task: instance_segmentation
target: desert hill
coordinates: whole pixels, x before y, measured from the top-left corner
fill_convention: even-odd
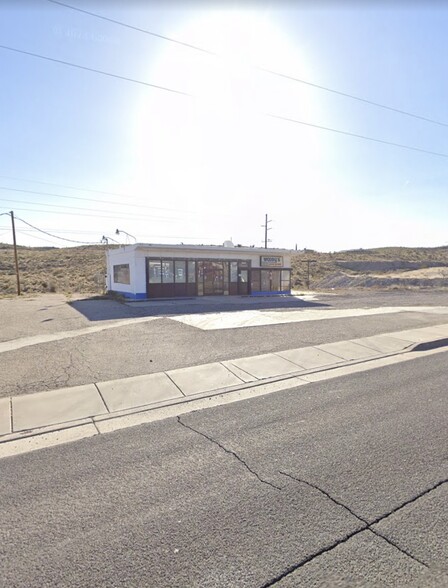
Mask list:
[[[372,249],[364,249],[327,253],[308,250],[298,251],[292,261],[292,275],[293,287],[306,290],[308,259],[310,264],[311,289],[324,290],[336,288],[441,288],[448,287],[448,246],[431,248],[415,248],[395,247]],[[95,245],[66,248],[40,247],[18,247],[18,254],[22,290],[25,295],[42,292],[81,293],[102,293],[104,289],[106,265],[104,245]],[[16,291],[16,283],[13,250],[11,245],[0,244],[0,295],[13,295]]]

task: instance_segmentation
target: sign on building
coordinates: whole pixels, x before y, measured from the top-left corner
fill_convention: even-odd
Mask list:
[[[269,256],[265,255],[267,256],[260,256],[260,266],[263,267],[283,267],[283,257],[281,256]]]

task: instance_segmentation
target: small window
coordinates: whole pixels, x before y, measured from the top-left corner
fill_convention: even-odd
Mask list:
[[[173,263],[175,263],[175,282],[178,283],[186,283],[186,261],[182,260],[177,260]]]
[[[188,283],[195,283],[196,281],[196,262],[194,261],[188,261]]]
[[[123,284],[130,284],[130,268],[129,264],[122,264],[118,265],[114,265],[113,267],[114,283]]]
[[[170,260],[162,260],[162,279],[163,283],[174,283],[174,261]]]
[[[148,269],[148,278],[150,284],[161,284],[161,260],[149,260]]]
[[[248,281],[248,270],[244,269],[242,270],[240,270],[240,282],[245,283],[249,282]]]

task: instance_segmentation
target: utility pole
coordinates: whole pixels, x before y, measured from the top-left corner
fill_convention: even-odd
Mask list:
[[[265,224],[261,226],[264,227],[265,231],[265,237],[264,241],[265,243],[265,247],[267,250],[268,238],[268,230],[272,230],[270,229],[272,228],[268,227],[268,223],[272,222],[272,220],[268,220],[268,214],[266,214],[265,217]]]
[[[17,295],[19,296],[21,295],[20,280],[19,274],[18,257],[17,251],[16,236],[15,230],[14,215],[13,211],[10,212],[12,227],[13,241],[14,249],[15,267],[16,271],[17,287]]]
[[[310,264],[313,263],[317,263],[317,260],[302,260],[302,263],[307,263],[307,287],[309,291],[310,289]]]

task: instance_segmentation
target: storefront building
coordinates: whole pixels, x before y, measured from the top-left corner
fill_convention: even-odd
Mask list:
[[[150,299],[203,296],[250,295],[268,295],[291,294],[291,269],[290,264],[292,251],[283,249],[266,249],[237,246],[169,245],[135,244],[107,250],[108,269],[107,280],[108,289],[132,299]]]

